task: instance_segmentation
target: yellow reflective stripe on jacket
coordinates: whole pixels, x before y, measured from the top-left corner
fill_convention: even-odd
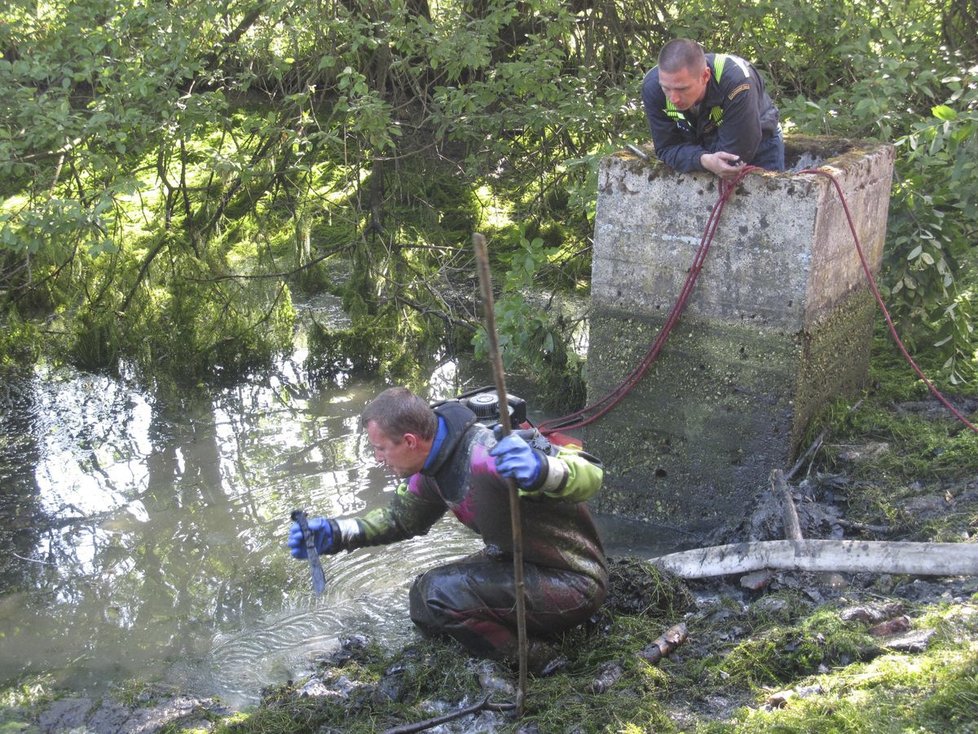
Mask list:
[[[571,503],[583,502],[594,496],[601,489],[603,478],[603,467],[582,455],[575,449],[567,447],[559,446],[557,456],[547,458],[561,460],[568,470],[566,480],[561,487],[553,491],[536,492],[519,489],[520,495],[526,497],[542,496]]]
[[[677,109],[673,103],[667,99],[664,111],[668,117],[676,121],[685,120],[685,116],[681,111]]]
[[[713,71],[715,80],[719,84],[722,75],[727,61],[729,57],[727,54],[715,54],[713,64]],[[685,115],[679,110],[667,98],[664,111],[667,116],[675,122],[686,121]],[[723,109],[719,106],[713,106],[708,113],[710,120],[719,127],[723,122]]]
[[[719,83],[724,69],[725,63],[728,58],[726,54],[716,54],[714,58],[714,73],[716,81]]]

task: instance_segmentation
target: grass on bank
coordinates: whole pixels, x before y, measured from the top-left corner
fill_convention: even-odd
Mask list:
[[[656,667],[636,655],[671,621],[636,615],[608,616],[602,629],[568,638],[563,649],[571,662],[552,678],[530,678],[524,718],[518,721],[499,719],[495,732],[521,731],[634,734],[647,732],[713,734],[931,733],[978,731],[978,594],[958,601],[906,609],[915,626],[936,630],[927,652],[899,653],[885,650],[860,622],[843,622],[839,614],[843,600],[818,608],[800,592],[778,595],[784,605],[753,603],[739,610],[721,603],[688,616],[690,641]],[[380,732],[406,721],[423,721],[436,715],[432,702],[443,701],[451,708],[482,697],[471,662],[451,643],[425,640],[390,654],[373,645],[354,659],[321,674],[326,681],[344,679],[348,697],[305,697],[290,685],[267,691],[262,704],[250,711],[191,725],[169,724],[163,732],[213,731],[218,734],[271,734],[275,732],[346,732],[353,734]],[[41,680],[3,692],[0,732],[36,732],[25,708],[51,700]],[[621,676],[603,693],[590,692],[598,674],[613,662],[621,666]],[[382,682],[398,670],[395,700]],[[734,639],[747,630],[746,640]]]
[[[646,732],[706,734],[978,733],[978,596],[973,578],[923,602],[910,601],[908,577],[850,578],[847,588],[810,593],[818,579],[783,583],[748,599],[719,584],[712,599],[690,610],[682,602],[682,586],[654,576],[644,588],[631,587],[637,596],[663,595],[654,606],[607,609],[594,628],[569,635],[563,647],[570,664],[550,678],[531,678],[524,717],[519,721],[500,719],[495,732],[635,734]],[[822,421],[828,429],[825,448],[817,453],[809,476],[846,475],[830,485],[849,518],[893,530],[888,539],[974,541],[978,535],[978,438],[939,410],[933,410],[926,389],[917,383],[908,390],[905,366],[874,355],[873,385],[856,411],[843,406]],[[260,706],[226,718],[210,717],[208,730],[222,734],[270,734],[274,732],[380,732],[407,721],[423,721],[435,715],[435,701],[456,708],[483,697],[471,660],[451,643],[424,640],[403,650],[386,651],[375,645],[349,660],[321,671],[326,682],[344,681],[345,696],[309,697],[298,694],[302,681],[268,691]],[[846,620],[842,610],[859,604],[899,604],[915,631],[933,631],[924,652],[898,652],[870,633],[868,623]],[[35,731],[32,711],[56,695],[40,677],[0,692],[0,733]],[[680,619],[688,623],[689,641],[656,667],[645,662],[637,653]],[[596,692],[594,682],[616,664],[621,673],[604,691]],[[170,723],[166,732],[206,730],[198,723]],[[846,458],[849,449],[883,444],[884,450],[863,451],[859,459]],[[933,497],[926,513],[913,503]],[[935,460],[941,460],[941,472],[932,472]]]
[[[939,628],[931,647],[922,654],[888,652],[866,634],[864,623],[840,621],[837,609],[815,609],[784,625],[768,615],[747,612],[717,626],[706,620],[691,620],[690,637],[709,637],[722,647],[711,649],[694,640],[658,666],[649,665],[636,654],[662,631],[662,623],[638,616],[616,617],[606,633],[569,642],[570,665],[554,677],[530,679],[524,718],[499,724],[495,731],[584,732],[635,734],[642,732],[695,732],[702,734],[873,732],[978,732],[978,599],[912,610],[916,620]],[[424,641],[406,653],[416,664],[405,663],[404,652],[388,656],[376,650],[353,667],[327,672],[325,676],[356,681],[357,687],[346,701],[300,697],[288,686],[274,692],[254,711],[216,726],[215,732],[246,733],[341,731],[353,734],[382,731],[406,721],[422,721],[435,716],[430,702],[441,701],[461,707],[481,697],[470,662],[451,644]],[[396,667],[401,670],[402,703],[378,694],[384,673]],[[622,676],[603,693],[590,692],[597,674],[611,661],[621,665]],[[737,625],[752,626],[750,640],[723,648],[722,640]],[[724,711],[717,708],[719,700],[729,702]]]

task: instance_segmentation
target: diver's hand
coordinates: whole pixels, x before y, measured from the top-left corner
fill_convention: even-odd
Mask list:
[[[706,153],[700,156],[700,164],[707,170],[722,178],[727,179],[733,178],[739,174],[744,164],[743,162],[737,155],[723,151],[719,151],[714,153]]]
[[[540,479],[543,462],[541,453],[531,448],[523,438],[517,433],[511,433],[499,441],[489,452],[495,459],[496,470],[502,475],[514,479],[520,487],[526,489],[534,487]]]
[[[308,526],[314,540],[315,548],[318,554],[332,554],[340,551],[339,542],[340,534],[335,521],[324,517],[316,517],[308,519]],[[293,522],[289,528],[288,544],[292,557],[299,559],[308,559],[308,551],[303,532],[298,522]]]

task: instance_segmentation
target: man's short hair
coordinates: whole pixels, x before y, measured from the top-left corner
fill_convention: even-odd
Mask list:
[[[706,67],[706,58],[703,48],[698,42],[685,38],[677,38],[666,43],[661,50],[658,59],[659,70],[672,74],[685,69],[696,75]]]
[[[404,434],[412,433],[426,440],[433,439],[437,429],[437,417],[428,404],[405,387],[393,387],[382,392],[366,406],[361,415],[361,423],[364,428],[371,422],[375,423],[388,438],[399,443]]]

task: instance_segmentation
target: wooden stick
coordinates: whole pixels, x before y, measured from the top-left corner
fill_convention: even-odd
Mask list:
[[[654,665],[658,663],[662,658],[667,657],[678,647],[686,641],[688,634],[685,623],[680,623],[667,630],[658,638],[638,653],[641,658]]]
[[[477,713],[482,710],[489,710],[502,711],[509,710],[513,706],[508,704],[493,704],[487,695],[482,700],[467,707],[434,718],[419,722],[400,725],[387,730],[383,734],[414,734],[471,714]]]
[[[791,469],[786,473],[786,480],[791,480],[809,458],[813,456],[821,447],[828,432],[828,428],[824,428]],[[863,399],[860,399],[848,409],[847,415],[852,414],[861,406]]]
[[[978,575],[978,543],[905,542],[889,541],[808,540],[800,541],[784,540],[740,543],[685,551],[648,559],[660,568],[684,578],[705,578],[768,569],[807,571],[866,572],[935,576]]]
[[[801,529],[795,505],[783,473],[780,469],[775,469],[771,472],[770,481],[772,491],[780,497],[782,503],[783,521],[786,540],[803,540]]]
[[[884,535],[894,532],[894,529],[889,526],[883,525],[876,525],[847,520],[842,518],[838,518],[833,521],[844,528]]]
[[[527,668],[528,646],[526,628],[525,592],[521,518],[518,488],[514,480],[508,479],[513,548],[513,557],[518,643],[519,677],[516,706],[518,716],[522,715],[527,685]],[[489,353],[497,391],[500,414],[500,422],[503,438],[511,432],[508,396],[505,385],[504,371],[499,346],[494,314],[494,305],[490,272],[485,239],[480,233],[474,233],[473,241],[481,289],[485,323],[489,344]]]

